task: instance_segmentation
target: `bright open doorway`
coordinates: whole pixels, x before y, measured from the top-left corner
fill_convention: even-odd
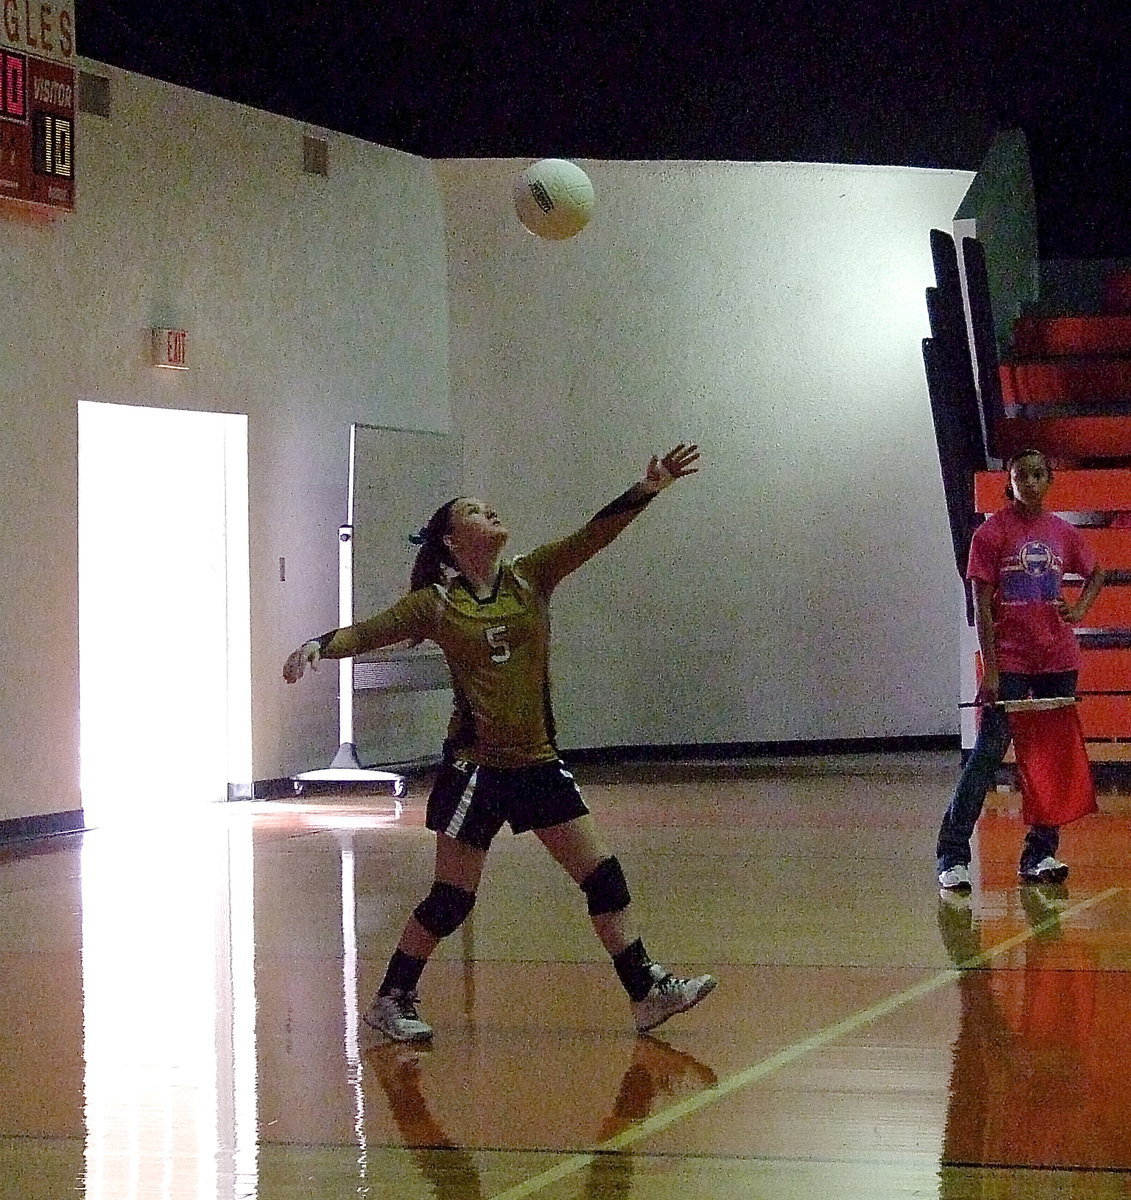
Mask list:
[[[81,788],[87,825],[163,819],[250,788],[250,625],[246,416],[79,402],[79,541]]]

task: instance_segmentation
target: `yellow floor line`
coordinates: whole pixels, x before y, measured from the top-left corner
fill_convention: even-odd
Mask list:
[[[495,1194],[490,1200],[519,1200],[543,1190],[558,1181],[587,1168],[598,1154],[623,1150],[729,1095],[766,1077],[811,1053],[863,1028],[920,999],[951,982],[964,970],[978,969],[1064,920],[1098,905],[1120,893],[1124,889],[1113,887],[1061,910],[1054,911],[1044,920],[963,961],[849,1016],[793,1044],[714,1085],[639,1122],[585,1152],[573,1155],[529,1180]]]

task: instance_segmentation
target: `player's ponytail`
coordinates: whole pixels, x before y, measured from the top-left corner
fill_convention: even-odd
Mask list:
[[[410,590],[417,590],[444,581],[446,569],[454,569],[456,565],[449,549],[443,539],[450,530],[452,509],[460,498],[456,496],[438,508],[418,533],[410,537],[410,541],[419,546],[410,575]]]

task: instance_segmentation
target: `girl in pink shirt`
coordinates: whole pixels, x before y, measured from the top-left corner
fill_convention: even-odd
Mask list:
[[[1011,742],[1007,716],[993,701],[1074,695],[1082,655],[1073,627],[1082,619],[1104,583],[1104,573],[1078,529],[1042,507],[1053,476],[1043,452],[1028,448],[1008,460],[1010,504],[979,527],[971,542],[967,574],[973,588],[975,621],[983,668],[978,701],[984,705],[978,735],[942,822],[936,845],[939,886],[950,891],[969,892],[970,840],[988,790]],[[1060,833],[1056,826],[1031,826],[1026,835],[1018,873],[1024,881],[1063,882],[1069,869],[1055,857]],[[1060,594],[1064,574],[1079,575],[1087,581],[1076,603],[1068,604]]]

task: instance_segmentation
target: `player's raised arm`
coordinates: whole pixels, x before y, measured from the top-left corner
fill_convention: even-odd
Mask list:
[[[697,445],[680,443],[665,455],[651,457],[642,480],[632,486],[594,515],[590,523],[627,513],[636,514],[659,492],[678,479],[698,471],[699,450]]]
[[[520,560],[522,567],[547,593],[562,579],[577,569],[616,538],[643,510],[659,492],[678,479],[697,472],[700,453],[697,445],[681,443],[662,456],[652,455],[643,478],[601,509],[581,528],[566,538],[540,546]]]
[[[690,474],[697,473],[700,456],[698,445],[680,443],[662,457],[653,456],[646,471],[644,483],[646,487],[650,486],[657,492],[668,486],[676,480]]]

